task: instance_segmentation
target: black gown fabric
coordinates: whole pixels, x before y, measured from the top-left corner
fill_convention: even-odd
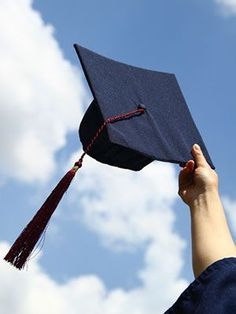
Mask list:
[[[230,257],[219,260],[213,263],[196,278],[186,289],[180,296],[171,308],[163,314],[236,314],[236,257]]]

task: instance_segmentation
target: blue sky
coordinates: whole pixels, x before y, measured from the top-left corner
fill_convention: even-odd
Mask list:
[[[58,180],[79,154],[81,147],[77,131],[82,114],[92,99],[72,45],[76,42],[105,56],[133,65],[160,71],[175,73],[194,119],[203,137],[220,177],[220,188],[233,234],[236,234],[235,152],[234,137],[236,133],[236,91],[235,86],[236,60],[236,2],[215,0],[115,1],[56,1],[35,0],[32,4],[29,0],[10,1],[3,0],[0,6],[1,85],[0,89],[1,109],[1,167],[0,193],[1,207],[1,255],[5,254],[7,249]],[[81,312],[94,313],[161,313],[173,303],[180,292],[192,281],[189,211],[177,197],[177,167],[161,163],[155,163],[145,170],[137,174],[108,168],[86,158],[84,165],[49,225],[44,246],[40,256],[29,262],[28,271],[19,274],[5,263],[0,270],[3,277],[14,285],[21,278],[28,300],[23,307],[18,300],[19,292],[0,285],[0,289],[4,292],[2,312],[14,302],[22,313],[48,313],[71,314]],[[51,302],[59,307],[46,309],[41,304],[44,290]],[[125,194],[128,188],[133,198],[126,198],[126,204],[116,200],[116,195]],[[84,298],[93,298],[95,309],[85,302]],[[134,197],[142,188],[143,196],[137,201]],[[78,295],[75,301],[71,296],[76,290]],[[161,290],[167,296],[158,298]],[[69,312],[63,309],[71,303]],[[135,309],[140,299],[139,312]],[[39,297],[31,296],[33,290]],[[104,176],[110,184],[103,181]],[[105,212],[107,219],[102,219]]]

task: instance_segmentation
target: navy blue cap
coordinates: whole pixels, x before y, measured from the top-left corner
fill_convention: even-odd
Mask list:
[[[120,120],[111,124],[107,124],[105,129],[95,142],[87,154],[101,162],[111,165],[134,170],[139,170],[154,160],[176,163],[182,165],[192,158],[191,151],[192,146],[195,142],[200,145],[207,160],[212,168],[214,167],[201,136],[194,122],[174,74],[155,71],[139,68],[112,60],[91,51],[76,44],[74,46],[81,62],[82,67],[94,99],[88,108],[82,120],[79,130],[80,137],[84,150],[88,146],[92,138],[105,120],[111,117],[140,108],[144,108],[144,113],[128,119]]]

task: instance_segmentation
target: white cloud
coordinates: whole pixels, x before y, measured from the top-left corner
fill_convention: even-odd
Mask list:
[[[111,290],[107,289],[102,279],[95,275],[81,276],[76,277],[62,284],[57,283],[40,267],[39,258],[30,260],[27,271],[18,271],[5,262],[0,263],[0,313],[37,314],[75,314],[79,313],[100,314],[160,314],[169,308],[189,283],[180,276],[183,265],[183,250],[186,244],[174,230],[175,215],[173,211],[173,206],[176,199],[176,178],[173,166],[161,163],[153,163],[137,173],[123,170],[101,164],[87,157],[74,182],[67,197],[71,196],[70,202],[73,201],[71,212],[67,211],[67,217],[72,214],[79,219],[78,214],[82,209],[85,222],[109,247],[121,249],[133,248],[141,245],[145,248],[143,266],[137,274],[140,280],[140,285],[129,290],[118,287]],[[0,246],[0,253],[3,257],[9,249],[3,242]],[[72,158],[73,162],[79,154],[75,154]],[[76,197],[76,203],[72,200]]]
[[[12,177],[27,181],[47,179],[55,166],[54,153],[65,145],[65,137],[68,132],[76,129],[81,115],[80,106],[85,96],[81,83],[79,72],[65,59],[59,46],[54,37],[53,27],[44,23],[39,13],[32,9],[30,0],[0,0],[0,7],[0,127],[0,173],[6,177]]]
[[[77,177],[78,183],[73,185],[78,187],[78,190],[80,203],[83,207],[86,221],[89,227],[103,235],[104,241],[108,238],[113,247],[123,241],[128,245],[142,244],[151,238],[154,239],[161,236],[162,232],[156,232],[163,229],[163,234],[174,224],[175,216],[171,209],[177,197],[177,192],[176,179],[174,169],[171,165],[160,163],[153,163],[146,167],[140,172],[135,172],[112,167],[99,163],[99,164],[87,155],[84,162],[84,167],[79,172]],[[81,153],[75,153],[72,158],[71,164]]]
[[[187,283],[183,280],[177,279],[179,273],[175,273],[176,268],[175,261],[175,252],[169,249],[172,258],[164,265],[154,263],[158,261],[156,251],[160,250],[159,246],[150,245],[147,256],[150,260],[147,265],[149,272],[143,275],[143,285],[126,292],[123,288],[117,288],[109,291],[99,277],[92,275],[76,277],[62,284],[57,283],[41,268],[37,260],[31,260],[28,271],[18,271],[5,262],[0,262],[0,296],[0,313],[35,314],[75,314],[79,313],[100,314],[161,314],[166,310],[177,297],[180,292],[186,287]],[[8,251],[9,247],[6,243],[1,243],[0,247],[1,257]]]
[[[236,14],[236,0],[215,0],[221,7],[223,11],[226,15],[231,14]]]
[[[122,250],[133,249],[139,246],[145,246],[144,265],[138,275],[142,283],[141,287],[122,294],[125,299],[125,307],[116,313],[141,313],[148,314],[164,312],[184,289],[188,283],[180,275],[184,263],[182,254],[186,243],[174,232],[175,215],[173,208],[177,195],[177,182],[174,167],[168,164],[160,163],[153,163],[146,167],[138,173],[104,165],[95,161],[87,156],[84,161],[84,166],[79,172],[73,185],[75,192],[71,188],[70,192],[76,200],[77,205],[72,205],[74,218],[83,219],[88,227],[95,232],[109,248]],[[75,153],[71,160],[72,164],[81,153]],[[82,217],[81,210],[84,212]]]
[[[101,281],[96,276],[91,276],[76,278],[62,285],[58,284],[43,271],[36,260],[30,262],[30,269],[27,271],[19,271],[15,269],[7,263],[1,262],[0,267],[0,275],[1,279],[0,284],[0,312],[2,313],[15,314],[13,313],[22,314],[63,314],[92,313],[90,314],[102,313],[101,303],[105,295],[105,289]],[[8,247],[4,242],[0,246],[1,254],[7,251]]]

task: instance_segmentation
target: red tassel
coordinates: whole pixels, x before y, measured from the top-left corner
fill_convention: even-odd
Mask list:
[[[33,218],[25,228],[16,240],[5,257],[4,259],[9,262],[18,269],[22,269],[25,265],[26,262],[43,233],[51,217],[58,205],[64,194],[67,190],[78,169],[82,166],[82,159],[76,163],[72,169],[68,171],[65,175],[60,181],[46,200],[42,206],[37,212]]]
[[[141,104],[138,108],[132,111],[111,117],[105,120],[92,139],[86,148],[80,159],[75,163],[73,168],[67,172],[67,173],[61,180],[41,207],[30,222],[25,228],[20,235],[16,240],[5,257],[4,259],[9,262],[18,269],[22,269],[27,261],[35,246],[39,240],[43,233],[51,217],[58,205],[64,194],[67,190],[72,180],[78,169],[82,166],[82,162],[84,157],[86,153],[88,153],[96,140],[100,135],[108,123],[113,123],[122,120],[131,118],[144,113],[145,109]]]

